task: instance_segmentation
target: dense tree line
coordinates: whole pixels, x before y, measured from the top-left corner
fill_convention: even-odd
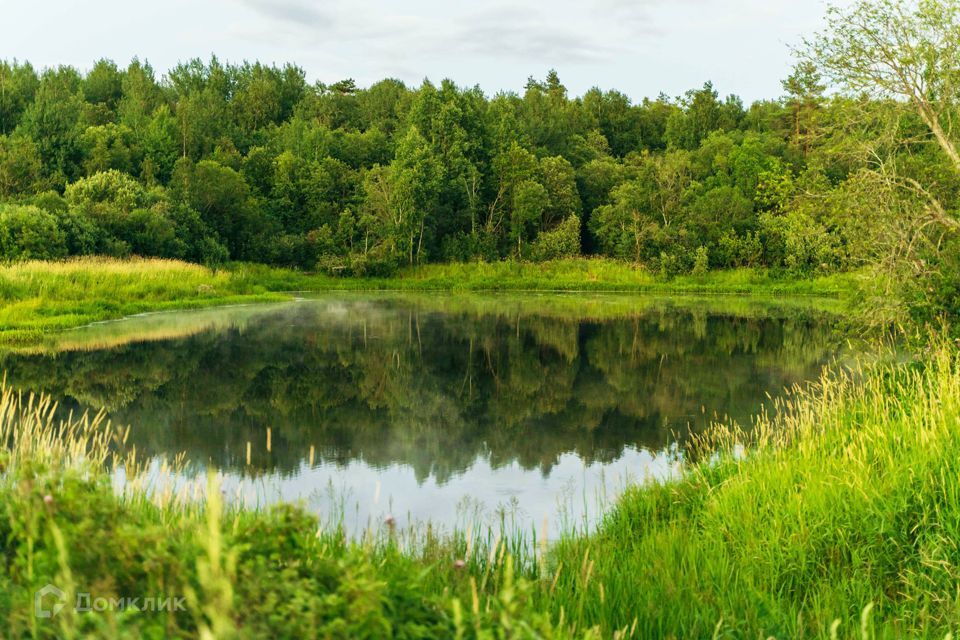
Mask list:
[[[785,98],[746,106],[735,95],[722,99],[710,82],[678,99],[660,98],[635,104],[621,92],[594,90],[572,99],[554,71],[542,81],[531,79],[522,94],[504,93],[488,98],[478,88],[463,89],[448,81],[412,88],[388,79],[361,90],[351,81],[309,84],[298,66],[225,65],[216,59],[183,63],[159,79],[151,66],[135,60],[124,69],[102,59],[86,74],[68,66],[39,71],[26,62],[0,62],[0,200],[0,255],[7,259],[91,254],[165,256],[210,263],[233,259],[357,274],[387,272],[401,265],[431,261],[515,258],[541,260],[587,253],[621,258],[670,273],[745,265],[767,265],[805,273],[842,268],[859,259],[855,232],[837,210],[844,183],[857,168],[839,158],[821,127],[842,104],[825,98],[815,67],[802,64],[785,83]]]

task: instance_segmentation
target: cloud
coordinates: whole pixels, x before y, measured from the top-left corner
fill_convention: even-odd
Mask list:
[[[578,29],[575,22],[561,19],[547,11],[537,11],[528,6],[490,8],[478,13],[461,16],[453,26],[447,43],[450,48],[464,52],[499,58],[515,58],[526,61],[554,63],[559,62],[596,62],[609,58],[618,48],[614,43],[600,39],[581,23]]]
[[[328,0],[320,11],[310,0],[234,0],[259,15],[264,22],[246,33],[260,40],[268,40],[271,36],[334,47],[364,46],[364,56],[374,55],[392,60],[414,56],[435,57],[456,55],[496,59],[514,59],[521,62],[555,64],[604,62],[632,49],[639,37],[648,39],[661,33],[652,19],[649,9],[667,0],[599,0],[600,7],[570,0],[556,0],[552,3],[520,0],[510,5],[496,5],[477,10],[452,3],[438,4],[421,2],[419,7],[408,2],[400,13],[386,0]],[[700,0],[678,0],[682,2],[695,2]]]
[[[283,23],[316,29],[333,29],[335,21],[334,17],[330,12],[318,10],[314,4],[300,0],[240,0],[240,4],[245,5],[267,18]]]

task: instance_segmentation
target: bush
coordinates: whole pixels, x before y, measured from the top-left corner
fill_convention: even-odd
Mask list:
[[[55,216],[37,207],[29,205],[0,205],[0,258],[6,260],[51,259],[63,258],[67,255],[66,235],[60,227]]]
[[[694,261],[691,274],[695,276],[701,276],[706,275],[709,269],[709,253],[707,248],[701,245],[696,251],[694,255]]]
[[[760,217],[760,222],[767,263],[774,267],[783,267],[795,274],[802,275],[811,273],[832,271],[839,265],[841,252],[837,244],[837,238],[829,233],[825,228],[810,217],[802,213],[793,211],[785,214],[763,213]]]
[[[344,256],[332,255],[324,255],[320,257],[316,265],[317,270],[331,275],[349,277],[388,277],[394,275],[399,267],[398,258],[388,251],[378,246],[365,254],[361,253],[355,253]]]
[[[722,268],[757,267],[762,265],[763,247],[759,234],[748,231],[743,237],[731,232],[724,233],[712,248],[710,254],[713,266]]]
[[[442,254],[445,261],[452,262],[468,262],[478,260],[491,262],[499,259],[498,243],[495,235],[482,230],[472,233],[460,232],[445,239],[443,245]]]
[[[148,205],[145,190],[133,177],[116,170],[97,173],[68,185],[65,191],[65,197],[69,205],[79,207],[93,214],[97,214],[105,209],[109,211],[116,210],[127,213],[134,209]]]
[[[531,246],[530,256],[535,261],[545,261],[578,256],[581,248],[581,222],[579,216],[571,215],[553,230],[540,233]]]

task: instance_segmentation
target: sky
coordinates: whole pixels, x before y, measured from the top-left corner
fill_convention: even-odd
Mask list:
[[[133,56],[150,62],[159,75],[183,60],[214,54],[224,61],[294,62],[305,70],[308,80],[329,83],[352,76],[361,87],[391,76],[416,87],[425,77],[435,82],[448,78],[463,86],[478,85],[490,95],[502,90],[521,92],[529,76],[543,78],[552,67],[573,96],[595,87],[620,90],[636,101],[664,93],[673,98],[710,80],[722,95],[737,94],[747,102],[782,95],[780,81],[789,74],[792,63],[790,47],[820,28],[827,4],[820,0],[500,0],[466,3],[459,0],[163,0],[0,0],[0,58],[26,60],[39,67],[67,64],[86,70],[99,58],[109,58],[124,66]]]

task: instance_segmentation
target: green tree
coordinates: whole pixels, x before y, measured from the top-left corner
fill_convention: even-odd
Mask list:
[[[786,93],[786,103],[792,114],[794,144],[801,148],[804,155],[809,154],[813,139],[816,134],[816,119],[824,99],[825,86],[822,82],[821,74],[814,63],[808,60],[801,60],[796,64],[792,73],[782,84],[783,88]]]
[[[675,149],[696,150],[707,135],[721,127],[723,123],[723,105],[718,99],[718,95],[711,82],[707,82],[700,90],[689,90],[682,101],[683,111],[677,111],[672,114],[667,122],[665,135],[668,145]]]
[[[517,257],[522,258],[522,244],[531,238],[537,228],[545,210],[548,197],[547,190],[540,184],[532,180],[525,180],[516,185],[512,192],[512,198],[510,220],[510,238],[515,244]]]
[[[398,239],[398,248],[407,255],[410,264],[420,260],[424,242],[424,233],[428,219],[435,213],[441,188],[442,165],[429,148],[426,141],[415,127],[411,127],[398,145],[395,159],[391,166],[390,178],[392,189],[390,204],[394,223],[393,227]]]
[[[15,59],[12,63],[0,60],[0,135],[6,135],[12,133],[17,126],[23,113],[34,100],[39,84],[39,79],[32,66],[28,63],[19,64]]]
[[[97,61],[83,79],[82,90],[87,107],[87,119],[91,124],[98,125],[114,122],[116,118],[116,112],[123,94],[123,86],[124,74],[119,70],[114,62],[104,59]]]
[[[580,214],[582,206],[576,183],[576,174],[572,165],[562,156],[540,158],[539,164],[539,181],[546,190],[547,198],[541,223],[543,228],[549,228],[561,221],[567,220],[571,216]]]
[[[32,193],[38,191],[42,178],[42,165],[40,156],[35,144],[30,138],[20,135],[5,136],[0,134],[0,197],[9,198],[16,195]]]
[[[591,218],[592,232],[602,252],[608,255],[638,263],[656,254],[656,241],[661,229],[657,219],[661,216],[655,204],[655,182],[645,177],[625,182],[613,190],[611,204],[601,206],[595,209]]]
[[[255,259],[254,248],[254,236],[258,234],[269,234],[269,228],[257,228],[258,217],[255,212],[249,188],[240,173],[211,160],[204,160],[195,164],[183,158],[176,165],[172,181],[175,198],[199,212],[201,219],[217,236],[227,248],[232,259]]]
[[[71,67],[60,67],[43,72],[34,100],[24,111],[18,130],[34,140],[48,176],[57,184],[62,184],[80,175],[80,163],[82,156],[82,147],[80,142],[81,122],[84,104],[80,86],[82,77]]]
[[[132,173],[134,169],[134,152],[132,148],[134,141],[134,134],[127,126],[110,123],[88,127],[81,136],[80,141],[84,151],[83,167],[87,175],[112,169],[128,173]]]

